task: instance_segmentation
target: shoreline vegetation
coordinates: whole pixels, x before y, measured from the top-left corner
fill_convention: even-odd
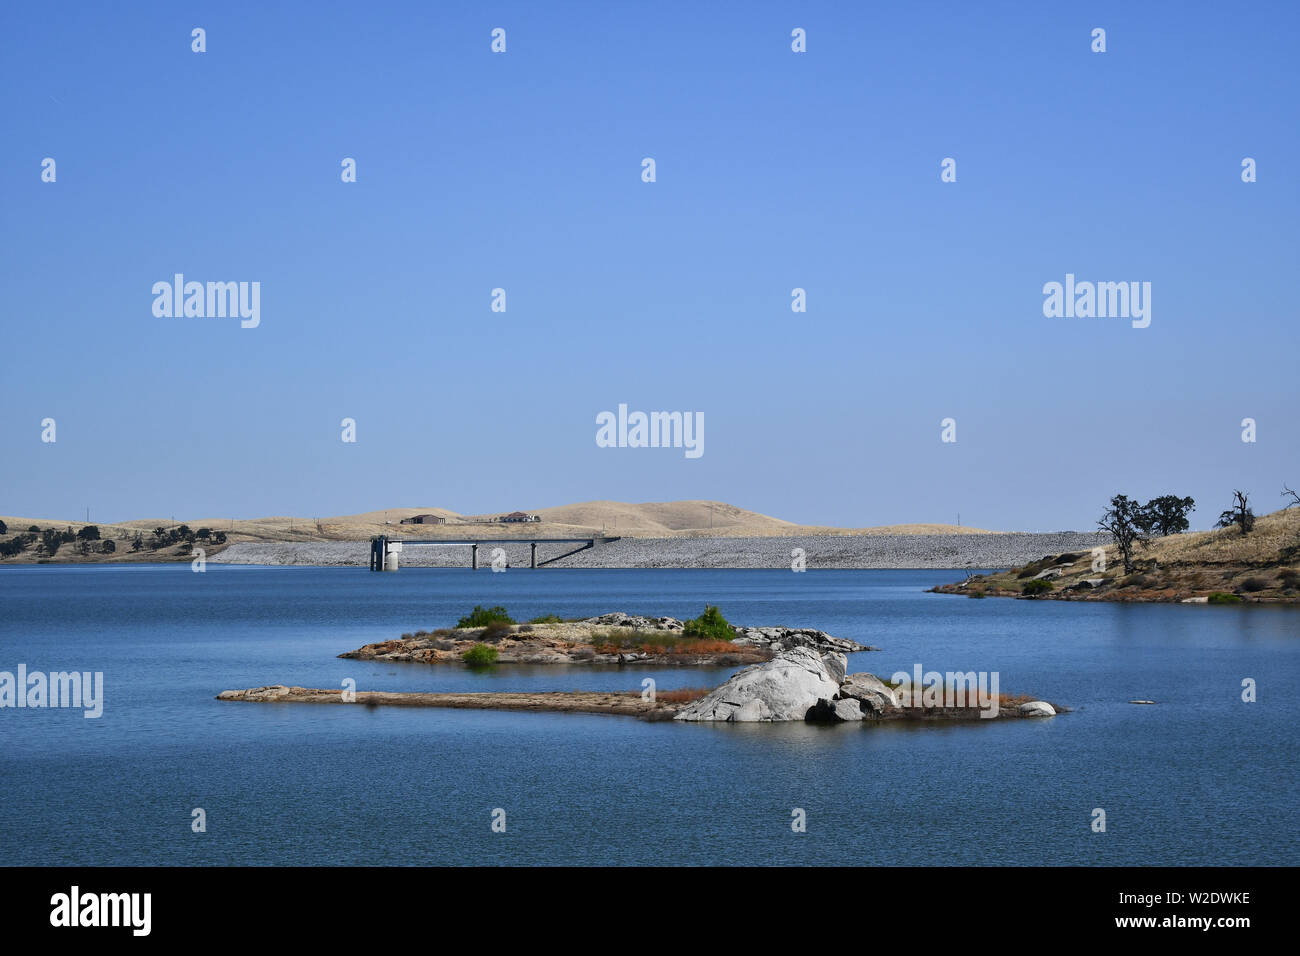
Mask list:
[[[1116,526],[1121,536],[1136,530],[1126,543],[1120,539],[1095,552],[1068,552],[1048,555],[999,573],[971,575],[963,581],[939,585],[929,590],[935,593],[964,595],[971,598],[1006,597],[1039,600],[1147,602],[1224,605],[1261,604],[1300,605],[1300,507],[1292,507],[1257,517],[1251,512],[1245,495],[1238,492],[1234,507],[1222,513],[1218,529],[1192,533],[1177,531],[1159,536],[1142,533],[1141,527]],[[1132,503],[1117,495],[1107,516],[1119,521]]]
[[[458,663],[480,671],[502,663],[525,664],[613,663],[620,665],[661,666],[668,664],[707,666],[745,666],[716,688],[682,688],[658,691],[653,681],[643,682],[644,691],[502,692],[358,692],[277,684],[218,693],[220,701],[271,703],[329,703],[608,714],[693,722],[831,722],[1052,717],[1066,709],[1031,697],[998,693],[996,676],[970,674],[926,675],[915,691],[906,683],[883,680],[869,673],[847,674],[847,654],[877,649],[807,628],[735,626],[711,605],[696,619],[653,618],[617,612],[586,619],[564,620],[552,614],[523,624],[514,623],[505,608],[479,606],[458,621],[457,627],[413,634],[340,654],[340,658],[429,664]],[[617,632],[625,639],[612,645],[611,634]]]

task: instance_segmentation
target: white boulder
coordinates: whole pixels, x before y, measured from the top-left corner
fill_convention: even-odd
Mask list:
[[[899,701],[895,691],[874,675],[865,672],[848,675],[840,686],[840,697],[858,700],[864,714],[868,716],[878,716],[886,710],[899,707]]]
[[[796,647],[780,652],[770,661],[745,668],[705,696],[689,704],[677,713],[674,719],[686,721],[779,721],[804,720],[820,700],[834,700],[839,692],[839,682],[848,664],[842,653],[822,653],[806,647]]]
[[[1022,717],[1052,717],[1056,716],[1056,712],[1052,705],[1044,701],[1031,701],[1019,705],[1018,712]]]

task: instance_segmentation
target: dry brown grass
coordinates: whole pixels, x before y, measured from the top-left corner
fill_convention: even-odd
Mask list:
[[[1259,516],[1252,532],[1243,536],[1237,528],[1217,529],[1171,536],[1154,540],[1148,548],[1136,548],[1135,557],[1139,560],[1156,560],[1161,566],[1185,564],[1225,564],[1240,565],[1277,563],[1284,549],[1300,545],[1300,507]],[[1108,548],[1108,559],[1116,554],[1116,549]]]
[[[691,688],[681,688],[670,690],[656,690],[655,699],[659,702],[682,704],[690,703],[701,698],[710,692],[710,688],[693,687]]]

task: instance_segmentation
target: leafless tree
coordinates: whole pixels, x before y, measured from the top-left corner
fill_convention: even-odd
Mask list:
[[[1239,528],[1243,536],[1253,530],[1255,519],[1253,511],[1248,504],[1248,493],[1234,490],[1234,502],[1233,507],[1221,513],[1217,526],[1225,528],[1235,525]]]

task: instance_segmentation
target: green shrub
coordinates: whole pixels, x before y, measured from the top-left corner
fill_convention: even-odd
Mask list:
[[[482,631],[481,638],[487,641],[494,642],[498,641],[505,636],[511,633],[512,625],[506,623],[498,620],[494,620],[487,625]]]
[[[974,589],[967,592],[967,597],[975,599],[982,599],[986,597],[984,590],[980,589]]]
[[[532,618],[526,623],[535,625],[538,624],[552,624],[563,623],[563,619],[556,615],[552,614]]]
[[[470,614],[460,619],[457,625],[458,628],[470,628],[485,627],[495,621],[513,625],[515,621],[509,616],[505,608],[501,606],[496,606],[489,608],[485,608],[477,604]]]
[[[1239,604],[1243,602],[1242,598],[1234,594],[1223,592],[1213,592],[1208,595],[1208,604]]]
[[[735,633],[731,626],[721,614],[717,606],[706,606],[705,612],[698,618],[685,621],[683,633],[685,637],[725,641],[730,641],[734,639]]]
[[[1239,586],[1240,590],[1250,593],[1262,591],[1269,587],[1268,581],[1261,577],[1254,576],[1244,579]]]
[[[1054,589],[1053,584],[1049,581],[1039,579],[1027,581],[1022,587],[1022,594],[1028,596],[1034,596],[1048,592]]]
[[[487,667],[496,663],[498,656],[497,649],[481,644],[477,644],[462,653],[462,659],[467,666],[474,667]]]

